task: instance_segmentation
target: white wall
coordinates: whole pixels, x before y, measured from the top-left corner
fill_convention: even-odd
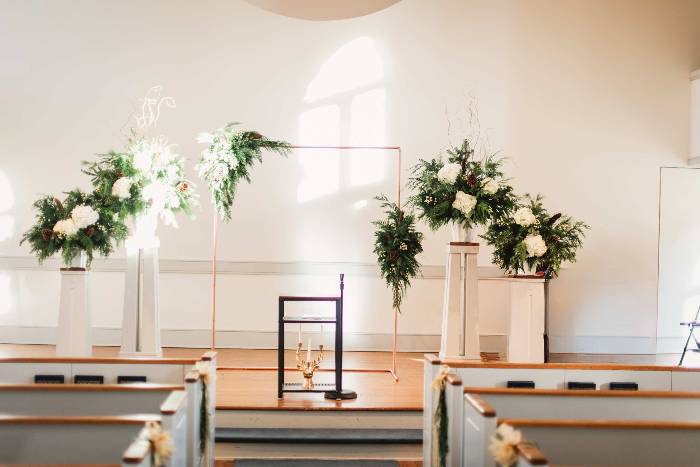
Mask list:
[[[700,197],[700,169],[692,168],[661,168],[660,222],[659,241],[659,263],[658,352],[663,353],[678,353],[682,348],[688,331],[678,323],[693,320],[700,304],[700,241],[700,205],[697,201]]]
[[[0,1],[0,106],[0,266],[0,325],[54,325],[57,317],[57,272],[21,270],[29,250],[16,244],[31,221],[30,204],[38,194],[87,185],[78,168],[79,160],[121,144],[134,103],[150,85],[161,83],[179,106],[162,117],[160,129],[194,161],[200,148],[193,142],[196,133],[236,119],[269,135],[301,143],[400,144],[404,152],[404,171],[420,157],[429,157],[464,133],[465,108],[471,97],[477,102],[483,139],[510,159],[509,170],[519,191],[543,192],[552,211],[562,210],[592,225],[578,264],[564,271],[551,288],[551,330],[553,351],[653,353],[655,346],[659,166],[684,164],[689,154],[689,72],[700,65],[700,5],[689,1],[439,1],[403,0],[381,12],[351,20],[312,22],[275,15],[241,1],[167,2]],[[350,332],[391,333],[390,299],[371,267],[371,230],[366,221],[377,216],[375,205],[353,210],[353,204],[378,191],[391,191],[393,177],[389,160],[368,169],[363,183],[353,184],[353,163],[345,155],[327,154],[335,184],[304,205],[298,196],[305,176],[317,188],[312,156],[298,152],[286,162],[271,161],[255,172],[255,184],[242,188],[232,223],[221,230],[221,259],[233,268],[249,265],[273,271],[274,285],[258,273],[230,274],[221,290],[221,329],[274,331],[276,308],[270,304],[279,292],[299,293],[331,290],[338,270],[349,272],[348,287],[354,287],[357,319]],[[208,277],[190,272],[209,257],[211,212],[205,196],[196,223],[182,219],[180,230],[162,229],[162,258],[173,261],[173,277],[164,278],[163,324],[169,328],[206,328]],[[439,333],[441,282],[439,278],[418,279],[406,302],[399,332],[410,335],[434,335]],[[96,280],[114,284],[110,292],[96,298],[94,324],[107,327],[118,325],[121,293],[118,273],[96,273]],[[439,272],[447,233],[430,234],[422,261]],[[294,271],[307,271],[304,261],[323,262],[348,261],[302,276],[259,262],[292,261]],[[351,251],[335,246],[339,238],[355,239]],[[333,221],[334,230],[318,231],[319,219]],[[41,290],[37,278],[51,274],[51,287]],[[479,262],[488,267],[488,253]]]

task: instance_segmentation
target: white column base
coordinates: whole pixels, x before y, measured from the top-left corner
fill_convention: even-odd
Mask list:
[[[91,323],[89,305],[89,270],[69,270],[61,270],[61,292],[56,347],[56,356],[63,357],[88,357],[92,356]]]
[[[162,351],[160,333],[158,300],[159,288],[159,264],[158,245],[146,248],[130,248],[127,244],[127,264],[125,280],[124,310],[123,312],[121,356],[162,356]]]
[[[447,256],[442,328],[440,358],[458,358],[481,361],[479,341],[479,328],[477,258],[479,245],[476,243],[452,242],[447,244]]]

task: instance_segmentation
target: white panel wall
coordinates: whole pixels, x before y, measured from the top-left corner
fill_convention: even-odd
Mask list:
[[[508,170],[519,192],[543,192],[552,211],[562,210],[589,223],[592,228],[576,266],[564,271],[551,287],[552,350],[653,352],[656,333],[658,167],[684,164],[689,154],[688,71],[700,67],[700,41],[693,40],[700,17],[698,2],[635,1],[605,2],[539,0],[528,2],[403,0],[378,13],[350,20],[317,22],[280,17],[241,1],[166,2],[15,1],[0,0],[0,104],[0,258],[27,257],[29,248],[18,246],[19,236],[31,223],[30,205],[39,193],[55,193],[87,182],[78,170],[80,160],[121,144],[135,100],[150,86],[159,83],[177,100],[177,110],[165,114],[159,126],[189,159],[197,159],[196,133],[236,119],[272,136],[305,143],[400,144],[404,151],[404,182],[408,166],[464,136],[467,103],[472,97],[478,104],[482,140],[509,158]],[[392,190],[391,170],[362,154],[353,159],[330,153],[323,165],[298,152],[287,163],[267,164],[255,172],[255,184],[242,187],[233,222],[221,230],[221,260],[233,262],[303,261],[347,261],[349,265],[370,263],[372,203],[357,209],[370,193]],[[53,322],[58,289],[54,279],[42,282],[14,269],[0,271],[0,324]],[[221,325],[236,330],[274,329],[265,304],[272,300],[266,277],[231,276],[223,300]],[[209,309],[204,301],[207,276],[174,276],[163,280],[165,325],[199,328]],[[210,252],[211,211],[205,192],[196,223],[182,218],[180,230],[162,229],[162,258],[170,260],[207,260]],[[400,331],[418,336],[439,329],[441,287],[439,280],[418,281],[407,298]],[[376,276],[353,283],[363,284],[362,309],[352,329],[391,333],[388,296]],[[94,297],[112,323],[120,319],[120,278],[115,273],[109,293]],[[279,278],[288,293],[326,289],[333,280],[311,276]],[[428,236],[422,261],[428,266],[441,266],[446,232]],[[336,247],[338,239],[350,239],[351,250]],[[479,263],[488,267],[487,253]]]
[[[700,69],[691,74],[691,158],[700,157]]]

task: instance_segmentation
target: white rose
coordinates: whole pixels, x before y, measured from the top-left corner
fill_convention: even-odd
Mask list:
[[[437,177],[440,181],[447,183],[454,184],[461,171],[461,165],[457,163],[448,163],[443,166],[438,172]]]
[[[528,227],[536,222],[536,218],[530,209],[526,207],[522,207],[517,210],[514,215],[514,219],[516,223],[524,227]]]
[[[541,235],[528,235],[523,241],[526,247],[527,251],[528,257],[541,257],[547,251],[547,247]]]
[[[60,220],[54,225],[53,230],[58,235],[64,237],[69,237],[76,234],[79,230],[72,219],[67,219],[63,220]]]
[[[126,177],[121,177],[115,181],[112,187],[112,195],[117,197],[120,199],[128,199],[131,195],[130,191],[132,184],[131,178]]]
[[[452,205],[453,207],[461,212],[467,217],[476,204],[476,198],[473,196],[468,194],[461,191],[457,191],[455,199]]]
[[[75,225],[78,229],[87,227],[97,222],[99,218],[99,214],[92,207],[85,205],[79,205],[74,208],[71,212],[71,217]]]
[[[497,181],[493,179],[488,179],[484,185],[483,186],[483,191],[488,194],[494,194],[498,191],[499,187],[499,185]]]

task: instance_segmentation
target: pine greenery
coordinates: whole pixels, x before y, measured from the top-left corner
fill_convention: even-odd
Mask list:
[[[386,219],[372,222],[376,227],[374,253],[376,254],[381,276],[392,290],[393,307],[400,312],[400,307],[407,289],[410,285],[410,280],[420,272],[420,264],[415,257],[423,251],[422,244],[423,234],[415,230],[415,216],[410,213],[405,213],[395,203],[389,202],[386,196],[382,195],[375,198],[382,203],[381,207],[385,209]]]
[[[284,141],[271,140],[256,131],[237,129],[239,123],[233,122],[211,134],[203,133],[200,137],[200,141],[208,143],[208,147],[203,151],[201,159],[197,166],[198,175],[205,181],[211,192],[211,198],[221,218],[225,221],[231,221],[232,208],[239,184],[243,179],[250,184],[251,178],[251,170],[256,161],[262,163],[262,152],[266,150],[285,156],[291,151],[291,145]]]
[[[125,239],[128,231],[126,226],[103,201],[102,197],[96,193],[86,194],[76,189],[67,193],[64,202],[52,196],[45,196],[36,201],[33,205],[36,212],[36,222],[28,231],[23,234],[20,244],[27,242],[40,263],[57,253],[61,252],[64,264],[68,264],[83,251],[87,252],[88,266],[92,261],[95,251],[106,257],[113,252],[117,243]],[[68,236],[60,235],[53,230],[57,222],[61,220],[69,219],[74,208],[81,205],[91,206],[99,214],[99,218],[94,224],[78,230],[75,235]]]
[[[543,205],[543,197],[539,194],[535,197],[526,194],[521,207],[528,207],[537,220],[527,228],[519,224],[511,217],[503,218],[491,224],[483,237],[489,244],[494,245],[493,262],[507,271],[515,273],[525,270],[525,265],[534,269],[545,277],[550,278],[557,275],[562,263],[566,261],[575,263],[577,250],[581,247],[585,233],[589,226],[582,222],[573,219],[560,213],[550,215]],[[529,235],[540,235],[546,244],[547,249],[543,256],[537,257],[529,257],[524,240]]]
[[[511,186],[507,184],[502,171],[503,159],[493,154],[486,155],[480,160],[475,160],[474,151],[468,138],[461,145],[447,150],[447,163],[440,158],[429,160],[421,159],[412,169],[412,175],[408,185],[415,193],[410,199],[412,204],[418,209],[418,217],[426,222],[433,231],[455,220],[466,228],[476,225],[484,225],[493,220],[499,219],[509,214],[515,206],[515,197]],[[446,163],[459,164],[461,170],[454,183],[448,183],[438,178],[438,173]],[[459,191],[475,197],[476,203],[467,215],[453,206]],[[497,191],[491,192],[485,188],[490,181],[498,183]]]

